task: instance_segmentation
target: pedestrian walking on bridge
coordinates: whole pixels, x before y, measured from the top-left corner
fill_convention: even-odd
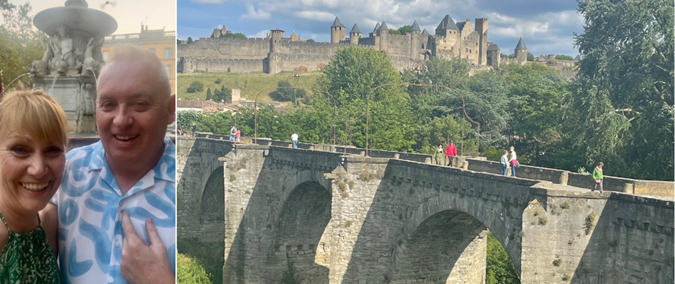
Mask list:
[[[298,140],[298,136],[295,132],[291,135],[292,145],[293,143],[293,148],[297,148]]]
[[[603,171],[602,169],[604,165],[603,162],[599,162],[597,166],[595,168],[592,175],[594,180],[595,180],[595,184],[593,189],[592,191],[599,189],[600,193],[603,193]]]

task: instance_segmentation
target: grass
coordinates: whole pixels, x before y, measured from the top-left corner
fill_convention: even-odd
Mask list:
[[[178,98],[187,99],[196,99],[205,100],[207,89],[210,88],[212,92],[216,88],[220,89],[223,84],[227,88],[234,89],[236,80],[241,91],[241,96],[252,101],[259,92],[262,92],[258,99],[259,102],[274,102],[268,94],[275,90],[279,81],[288,81],[292,86],[306,89],[311,96],[311,89],[314,85],[317,79],[321,76],[322,72],[301,72],[299,80],[293,79],[294,72],[282,72],[277,74],[255,73],[232,73],[197,72],[186,74],[178,74],[177,87]],[[188,86],[195,80],[201,81],[204,85],[203,92],[189,93],[186,92]],[[222,80],[220,84],[215,83],[218,79]]]

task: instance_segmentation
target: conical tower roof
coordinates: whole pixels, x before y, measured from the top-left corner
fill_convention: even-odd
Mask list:
[[[381,24],[379,23],[381,22],[377,22],[375,27],[373,31],[377,31],[379,28]]]
[[[340,21],[338,17],[336,15],[336,17],[331,27],[339,27],[346,28]]]
[[[410,31],[421,31],[421,30],[416,20],[415,20],[411,28],[410,27]]]
[[[354,25],[351,31],[350,30],[350,34],[353,33],[360,33],[358,34],[362,33],[359,28],[357,24],[354,24]]]
[[[522,37],[521,37],[515,49],[516,50],[527,50],[527,48]]]
[[[422,32],[422,35],[429,35],[428,31],[426,30],[428,29],[424,29]]]
[[[384,20],[377,30],[384,30],[388,31],[390,29],[387,26],[385,21]]]
[[[459,29],[453,19],[448,15],[446,15],[438,26],[437,29],[446,29],[459,30]]]

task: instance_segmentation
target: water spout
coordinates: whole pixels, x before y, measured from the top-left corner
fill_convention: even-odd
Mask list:
[[[16,81],[20,78],[26,75],[30,75],[30,73],[26,73],[21,75],[20,75],[13,80],[7,85],[4,88],[2,93],[0,93],[0,97],[3,93],[4,95],[4,91],[9,89],[9,87],[12,83]]]
[[[92,73],[94,77],[96,83],[97,85],[98,78],[97,80],[96,72],[90,67],[86,69],[88,71]]]
[[[53,92],[54,86],[59,76],[59,74],[57,71],[53,79],[52,84],[48,93],[52,95],[53,97]]]

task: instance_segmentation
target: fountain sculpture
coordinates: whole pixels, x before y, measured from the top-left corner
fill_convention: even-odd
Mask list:
[[[49,36],[48,40],[43,38],[42,43],[45,49],[44,57],[40,60],[35,60],[30,71],[33,87],[42,88],[52,95],[67,114],[69,132],[88,133],[96,132],[95,108],[96,90],[96,79],[104,62],[101,50],[105,37],[112,34],[117,28],[117,21],[106,13],[97,10],[89,9],[85,0],[67,0],[64,7],[51,8],[40,12],[34,17],[33,23],[41,31]]]

